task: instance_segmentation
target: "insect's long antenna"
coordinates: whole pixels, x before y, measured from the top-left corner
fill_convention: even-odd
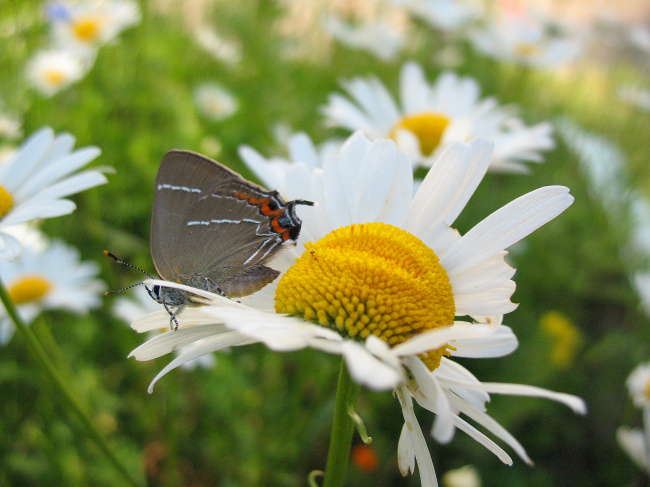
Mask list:
[[[155,277],[143,270],[131,264],[120,259],[116,256],[110,252],[104,249],[104,254],[112,258],[118,263],[134,269],[139,271],[143,273],[149,277],[155,280]],[[119,293],[123,291],[140,285],[144,285],[143,281],[135,284],[128,286],[118,290],[105,292],[105,295],[110,295]],[[151,292],[145,284],[145,287],[151,296]]]
[[[117,290],[105,292],[104,295],[110,295],[119,293],[125,290],[127,290],[140,285],[145,285],[144,282],[139,282],[123,288]]]
[[[155,277],[143,270],[129,263],[124,261],[116,256],[110,252],[104,249],[103,253],[108,256],[115,260],[118,263],[134,269],[139,271],[143,273],[152,279],[155,279]],[[124,288],[127,289],[129,288]]]

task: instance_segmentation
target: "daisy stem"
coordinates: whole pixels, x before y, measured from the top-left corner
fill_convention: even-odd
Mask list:
[[[350,378],[344,359],[342,358],[339,376],[333,422],[323,487],[342,487],[345,481],[355,423],[349,414],[350,408],[354,409],[360,392],[360,386]]]
[[[2,281],[0,281],[0,298],[16,328],[26,341],[36,359],[49,375],[61,396],[74,412],[85,428],[88,434],[95,442],[98,447],[109,461],[130,485],[137,487],[142,485],[134,479],[126,468],[117,458],[111,450],[102,434],[96,426],[87,410],[85,405],[79,398],[79,392],[72,390],[64,377],[48,355],[36,335],[23,321],[19,314]]]

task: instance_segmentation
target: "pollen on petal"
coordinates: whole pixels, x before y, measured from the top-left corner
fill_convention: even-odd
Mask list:
[[[15,281],[9,286],[8,291],[9,295],[16,305],[39,301],[49,293],[53,286],[49,280],[43,276],[35,274],[33,275],[25,275]]]
[[[417,138],[420,146],[420,150],[423,155],[430,156],[440,143],[445,130],[450,123],[450,119],[446,116],[440,113],[430,112],[424,112],[407,116],[398,121],[391,130],[390,137],[395,139],[400,130],[407,130],[414,134]]]
[[[305,244],[306,251],[284,275],[276,292],[276,312],[301,316],[305,319],[336,330],[344,336],[361,341],[373,333],[391,346],[399,344],[419,333],[452,324],[455,314],[453,291],[446,272],[435,253],[424,243],[406,231],[391,225],[380,223],[353,224],[336,230],[317,242]],[[448,346],[420,355],[431,370],[436,369]]]

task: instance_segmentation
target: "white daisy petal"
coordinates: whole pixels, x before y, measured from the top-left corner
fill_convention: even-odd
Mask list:
[[[499,286],[479,293],[459,295],[456,300],[456,311],[458,315],[497,315],[506,314],[516,309],[518,305],[511,302],[510,299],[515,290],[516,284],[512,281],[508,281]]]
[[[395,387],[404,380],[403,375],[397,370],[372,355],[361,345],[355,342],[347,341],[342,343],[341,351],[346,360],[350,375],[355,381],[372,389],[377,390],[388,390]]]
[[[149,385],[148,391],[151,395],[154,386],[156,382],[170,371],[189,362],[209,353],[220,350],[227,347],[241,344],[249,342],[240,342],[237,338],[241,340],[241,336],[236,337],[236,334],[228,335],[223,334],[203,340],[202,342],[193,347],[189,347],[183,351],[157,374]]]
[[[413,456],[417,461],[422,487],[437,487],[438,484],[432,460],[418,421],[414,411],[410,394],[403,385],[396,389],[396,393],[401,405],[405,422],[405,426],[400,437],[400,446],[398,458],[401,474],[406,476],[409,472],[413,472]],[[406,433],[406,438],[402,444],[402,438]]]
[[[410,356],[403,359],[412,374],[417,384],[417,390],[411,393],[418,403],[422,406],[436,414],[432,431],[432,436],[439,442],[443,444],[449,443],[453,437],[454,433],[454,426],[451,418],[453,414],[450,406],[449,399],[438,382],[432,377],[431,373],[421,360],[414,356]]]
[[[509,465],[513,464],[512,458],[501,448],[493,441],[462,419],[462,418],[455,416],[453,420],[456,427],[467,434],[497,456],[504,464]]]
[[[479,138],[473,140],[468,144],[457,143],[447,148],[437,160],[434,166],[429,172],[412,201],[408,211],[409,219],[403,223],[409,229],[416,235],[424,233],[431,224],[441,220],[449,225],[453,223],[462,210],[484,176],[489,163],[493,145],[485,139]]]
[[[489,395],[484,391],[476,390],[471,387],[473,384],[479,382],[477,378],[461,365],[451,360],[446,357],[442,357],[440,365],[433,373],[440,382],[448,389],[456,395],[483,411],[486,410],[485,404],[490,400]],[[460,387],[454,384],[464,384]]]
[[[456,272],[460,272],[488,258],[517,242],[541,226],[554,218],[570,206],[574,199],[569,193],[568,188],[561,186],[549,186],[531,192],[515,200],[493,213],[473,228],[461,238],[460,242],[439,258],[443,266]]]
[[[399,356],[403,356],[414,355],[439,348],[446,345],[450,341],[464,337],[479,336],[485,336],[488,332],[485,328],[460,322],[456,322],[453,326],[435,329],[417,334],[408,340],[397,345],[392,348],[392,352]]]
[[[490,393],[535,397],[550,399],[564,404],[573,410],[577,414],[585,415],[587,411],[587,407],[584,401],[576,396],[564,393],[559,393],[534,386],[515,384],[493,383],[484,382],[482,383],[474,384],[472,388],[483,390]]]
[[[469,358],[479,358],[498,357],[507,355],[511,353],[517,348],[518,344],[517,338],[510,328],[506,326],[499,326],[493,334],[479,338],[470,337],[458,339],[453,343],[455,349],[454,356]]]
[[[472,404],[464,401],[460,397],[452,395],[449,399],[455,408],[475,421],[492,433],[504,441],[518,454],[520,458],[528,464],[533,465],[532,461],[521,444],[504,428],[492,418],[483,411]],[[505,463],[512,464],[512,460],[508,457],[509,463],[505,461],[505,458],[500,457]]]
[[[466,269],[461,273],[450,273],[449,278],[455,293],[459,295],[470,294],[476,293],[493,289],[501,285],[510,280],[515,273],[515,269],[510,266],[505,260],[508,251],[502,251],[471,268]]]

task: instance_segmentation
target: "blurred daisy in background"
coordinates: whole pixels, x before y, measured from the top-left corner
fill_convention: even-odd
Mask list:
[[[323,24],[327,32],[335,39],[342,44],[353,49],[358,49],[367,51],[384,61],[390,61],[396,58],[405,46],[405,34],[404,29],[399,29],[387,19],[368,20],[354,24],[344,21],[336,16],[330,15],[324,19]]]
[[[94,60],[87,57],[83,57],[73,51],[66,49],[51,49],[37,52],[28,62],[25,69],[25,75],[28,81],[33,88],[42,94],[49,97],[70,86],[83,78],[92,66]]]
[[[477,470],[473,465],[467,465],[457,469],[447,471],[442,477],[441,480],[442,487],[482,487],[481,479]]]
[[[514,291],[513,270],[505,261],[505,249],[561,213],[574,201],[567,188],[557,186],[541,188],[515,200],[483,220],[463,236],[451,226],[487,172],[493,145],[483,138],[450,146],[438,159],[413,198],[412,161],[389,140],[371,141],[358,132],[343,145],[339,153],[326,155],[322,168],[311,169],[304,163],[293,164],[287,172],[288,199],[307,198],[320,204],[299,211],[304,220],[299,243],[305,243],[306,252],[288,246],[270,265],[284,272],[282,278],[238,302],[175,283],[152,281],[158,284],[183,289],[208,299],[211,305],[184,311],[178,315],[179,329],[152,338],[131,353],[138,360],[151,360],[186,345],[188,350],[169,363],[150,384],[186,361],[226,347],[262,342],[277,352],[311,347],[343,356],[352,379],[375,390],[393,389],[399,400],[405,421],[397,450],[401,474],[414,473],[416,460],[423,485],[434,485],[436,473],[413,407],[413,400],[436,415],[431,435],[440,443],[449,443],[458,427],[507,463],[513,462],[507,453],[460,415],[466,416],[511,446],[522,459],[531,463],[521,444],[485,412],[490,393],[544,397],[563,402],[579,413],[586,410],[580,398],[525,385],[482,383],[450,357],[482,358],[503,356],[514,351],[518,343],[511,329],[501,324],[502,315],[517,308],[510,299]],[[139,333],[169,325],[169,316],[164,310],[138,320],[132,325]]]
[[[554,148],[551,123],[542,123],[529,127],[515,115],[512,107],[500,106],[494,97],[480,99],[480,85],[471,77],[461,77],[451,72],[442,73],[433,85],[428,82],[421,67],[417,63],[409,62],[402,67],[400,81],[400,101],[398,105],[378,78],[355,78],[343,84],[350,98],[337,94],[330,94],[328,104],[321,109],[330,125],[343,127],[352,131],[361,130],[371,138],[393,138],[397,143],[399,148],[408,152],[414,162],[429,168],[445,148],[455,142],[465,142],[476,136],[484,136],[493,141],[495,146],[490,167],[493,171],[524,172],[526,168],[523,162],[542,162],[541,152]]]
[[[70,213],[76,208],[75,204],[65,197],[107,182],[106,177],[98,170],[77,171],[99,155],[101,151],[96,147],[86,147],[74,150],[75,139],[71,134],[63,133],[56,136],[51,128],[46,127],[31,135],[16,152],[0,164],[0,259],[11,259],[20,253],[21,242],[13,236],[5,232],[6,228],[33,220],[55,217]]]
[[[621,447],[640,468],[650,474],[650,363],[645,363],[637,366],[631,373],[626,382],[627,387],[634,404],[642,410],[643,429],[631,429],[627,427],[620,427],[617,431],[617,439]]]
[[[51,20],[53,40],[56,45],[70,49],[93,51],[105,44],[113,42],[122,31],[139,23],[141,19],[138,3],[130,0],[88,0],[84,1],[57,1],[49,4],[48,12]]]
[[[115,300],[112,310],[114,315],[129,324],[143,316],[160,310],[160,304],[153,300],[143,285],[133,288],[131,297],[121,297]],[[213,354],[205,354],[198,358],[184,363],[182,367],[187,370],[191,370],[197,368],[208,368],[215,365],[216,360]],[[150,338],[158,335],[161,331],[165,331],[169,330],[169,324],[160,330],[150,332]],[[183,349],[175,351],[177,355],[183,353]]]
[[[493,58],[538,67],[556,68],[563,64],[576,60],[584,51],[584,35],[574,26],[563,25],[544,16],[540,13],[527,8],[523,3],[517,0],[503,0],[496,3],[491,11],[496,14],[487,17],[484,25],[471,30],[468,34],[471,41],[477,50]]]
[[[195,104],[198,110],[207,118],[213,121],[221,121],[233,115],[239,109],[239,104],[237,100],[231,93],[221,86],[215,83],[206,83],[196,87],[193,92]]]
[[[0,261],[0,276],[22,319],[29,325],[45,309],[58,309],[67,310],[76,314],[85,314],[90,309],[98,307],[101,303],[100,295],[105,289],[104,283],[98,279],[99,267],[95,262],[81,262],[78,249],[59,241],[47,242],[42,235],[27,240],[37,243],[25,246],[21,255],[12,261]],[[6,344],[13,335],[15,327],[3,306],[0,310],[0,344]]]
[[[434,28],[452,33],[456,33],[468,24],[482,16],[485,9],[483,4],[470,0],[388,0],[393,4],[403,8],[410,14],[421,19]]]
[[[213,57],[218,60],[232,64],[240,62],[242,57],[240,44],[232,40],[223,38],[211,26],[205,25],[200,25],[191,31],[198,45]]]
[[[641,88],[631,84],[626,84],[618,87],[618,95],[621,100],[632,105],[634,105],[645,111],[650,111],[650,90]]]
[[[3,103],[0,100],[0,140],[15,140],[20,138],[23,136],[22,125],[20,119],[5,111]]]

